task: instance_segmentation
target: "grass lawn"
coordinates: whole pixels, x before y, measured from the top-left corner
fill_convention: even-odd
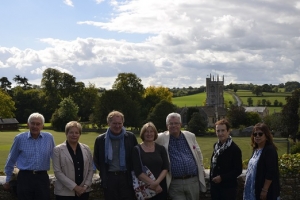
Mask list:
[[[204,106],[205,104],[206,96],[206,92],[202,92],[204,93],[200,93],[192,95],[179,97],[172,98],[172,103],[179,107],[191,107]],[[226,92],[224,92],[224,101],[228,103],[230,102],[228,101],[234,102],[236,102],[235,101],[234,97],[230,94]]]
[[[1,136],[0,145],[0,171],[4,171],[4,168],[6,160],[14,138],[19,132],[0,132]],[[210,159],[212,152],[212,148],[213,144],[217,141],[217,137],[197,137],[197,140],[202,152],[204,160],[204,164],[207,169],[209,166]],[[234,137],[233,140],[238,144],[242,151],[242,159],[244,160],[250,158],[252,151],[250,145],[250,138],[246,137]],[[99,135],[99,133],[91,132],[89,133],[83,133],[80,138],[80,142],[88,145],[93,152],[95,138]],[[65,141],[65,136],[64,132],[58,132],[50,130],[43,130],[48,131],[52,133],[54,137],[56,145],[61,143]],[[287,143],[276,143],[278,150],[278,154],[279,156],[287,152]],[[53,174],[52,165],[49,174]],[[141,142],[141,139],[137,135],[138,142]],[[20,132],[28,130],[20,130]]]

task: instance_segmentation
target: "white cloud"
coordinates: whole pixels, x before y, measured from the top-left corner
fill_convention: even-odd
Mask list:
[[[256,84],[270,83],[276,84],[293,80],[299,81],[300,57],[300,23],[299,2],[295,0],[284,1],[278,0],[247,1],[227,0],[222,1],[212,0],[171,0],[107,1],[95,0],[99,7],[108,4],[113,7],[107,18],[98,17],[98,13],[91,13],[72,22],[79,25],[80,29],[87,30],[99,31],[99,35],[93,33],[91,37],[64,38],[45,37],[39,40],[46,47],[39,49],[27,49],[23,50],[16,48],[0,47],[0,69],[11,69],[15,75],[20,73],[30,77],[34,80],[41,78],[42,71],[50,67],[65,71],[75,76],[80,81],[95,83],[100,87],[110,88],[119,72],[132,72],[142,79],[145,86],[152,85],[163,85],[169,87],[184,87],[205,85],[205,77],[212,73],[225,76],[225,84],[246,82]],[[73,1],[63,1],[68,5],[73,6]],[[143,37],[137,43],[133,37]],[[0,73],[5,75],[10,74],[4,70]],[[103,38],[101,33],[109,33]],[[95,22],[95,15],[100,20]],[[117,39],[112,39],[117,35]]]
[[[69,6],[74,7],[72,0],[63,0],[64,4],[68,5]]]

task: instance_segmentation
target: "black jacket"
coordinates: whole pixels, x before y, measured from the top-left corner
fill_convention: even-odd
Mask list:
[[[276,199],[280,194],[279,170],[278,163],[278,155],[276,150],[274,146],[266,143],[265,147],[263,149],[260,157],[257,164],[257,168],[255,182],[255,193],[256,199],[260,199],[260,194],[262,189],[264,185],[265,179],[272,180],[272,182],[268,190],[267,196],[267,200],[276,200]]]
[[[107,175],[109,166],[105,162],[105,145],[106,133],[105,133],[98,136],[95,141],[94,148],[93,158],[96,169],[100,171],[101,185],[103,188],[107,188]],[[135,136],[132,132],[127,132],[127,130],[124,136],[125,149],[125,153],[126,167],[128,172],[128,176],[129,184],[132,185],[132,181],[131,172],[133,169],[131,160],[132,156],[132,152],[133,148],[137,145],[137,140]]]
[[[212,173],[210,173],[210,182],[214,176],[215,177],[219,175],[221,176],[222,180],[219,185],[221,187],[226,188],[230,188],[237,187],[237,178],[242,172],[242,156],[240,148],[232,141],[231,145],[220,155],[218,156],[216,166],[215,165],[214,170],[211,166]],[[211,158],[211,161],[214,154],[214,151]],[[215,142],[215,144],[213,147],[217,144]]]

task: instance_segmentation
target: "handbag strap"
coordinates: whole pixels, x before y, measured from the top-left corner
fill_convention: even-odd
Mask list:
[[[139,144],[136,148],[137,148],[139,154],[140,164],[141,162],[141,166],[143,169],[143,164],[141,159],[140,146]]]

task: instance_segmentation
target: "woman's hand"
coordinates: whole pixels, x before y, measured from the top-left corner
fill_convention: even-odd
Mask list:
[[[266,200],[267,198],[267,191],[263,191],[263,189],[260,194],[260,200]]]
[[[148,188],[153,189],[151,190],[155,190],[157,187],[158,186],[160,185],[154,181],[153,182],[149,184]]]
[[[82,194],[86,192],[86,187],[78,186],[78,185],[72,190],[74,190],[77,196],[81,196]]]
[[[217,176],[213,178],[212,181],[212,182],[216,183],[220,183],[222,180],[221,176]]]
[[[157,193],[161,193],[162,191],[162,189],[160,185],[158,185],[155,189],[156,194]]]

